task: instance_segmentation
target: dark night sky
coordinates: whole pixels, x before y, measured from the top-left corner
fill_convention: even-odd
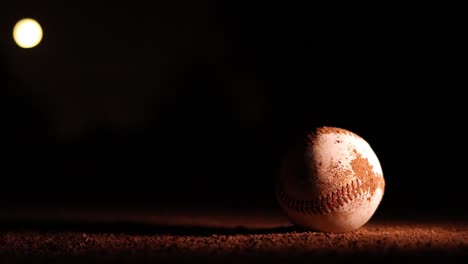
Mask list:
[[[172,202],[251,204],[267,202],[272,198],[272,179],[286,146],[306,130],[321,125],[335,125],[352,130],[367,139],[381,160],[387,182],[385,205],[396,210],[411,211],[413,205],[422,210],[445,208],[466,211],[460,156],[452,152],[463,147],[463,97],[457,92],[461,71],[455,66],[459,36],[453,26],[456,22],[437,15],[427,15],[421,8],[379,7],[368,9],[329,8],[264,4],[229,4],[182,1],[153,5],[137,3],[100,7],[82,2],[72,7],[43,0],[40,4],[23,2],[0,9],[0,115],[2,120],[1,145],[4,156],[0,199],[5,204],[21,202],[78,202],[92,205],[97,203],[164,204]],[[11,28],[17,20],[26,16],[35,17],[44,26],[44,39],[38,47],[27,51],[16,47],[11,38]]]

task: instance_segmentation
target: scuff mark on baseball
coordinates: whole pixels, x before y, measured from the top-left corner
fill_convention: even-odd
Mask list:
[[[292,223],[305,228],[325,232],[348,232],[358,229],[368,222],[377,209],[383,197],[385,188],[385,182],[380,162],[368,142],[358,135],[348,130],[335,127],[320,127],[308,135],[302,146],[289,152],[284,159],[280,169],[276,183],[276,197],[282,210],[286,213]]]

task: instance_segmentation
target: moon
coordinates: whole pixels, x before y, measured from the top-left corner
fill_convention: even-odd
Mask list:
[[[24,48],[32,48],[36,46],[41,42],[43,35],[43,31],[41,25],[35,20],[31,18],[25,18],[18,21],[15,25],[13,29],[13,36],[14,40],[19,47]]]

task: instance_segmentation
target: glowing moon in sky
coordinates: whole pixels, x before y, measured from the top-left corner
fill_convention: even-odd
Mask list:
[[[25,18],[18,21],[15,25],[13,29],[13,37],[17,45],[23,48],[30,48],[34,47],[38,45],[42,39],[43,35],[42,27],[40,25],[36,20],[29,18]]]

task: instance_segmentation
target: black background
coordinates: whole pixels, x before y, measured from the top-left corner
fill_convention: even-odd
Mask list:
[[[169,1],[165,4],[136,2],[98,6],[94,3],[80,2],[69,4],[51,1],[23,1],[3,6],[0,10],[0,71],[1,163],[0,200],[3,206],[38,205],[64,205],[125,207],[152,206],[274,206],[273,178],[286,147],[309,129],[322,125],[342,127],[358,133],[369,142],[381,161],[387,186],[381,210],[408,214],[417,212],[438,215],[448,213],[466,213],[464,177],[465,122],[460,47],[457,16],[435,6],[316,6],[266,3],[230,4],[225,2]],[[16,46],[10,36],[14,23],[22,17],[33,17],[43,25],[44,39],[36,48],[25,50]]]

